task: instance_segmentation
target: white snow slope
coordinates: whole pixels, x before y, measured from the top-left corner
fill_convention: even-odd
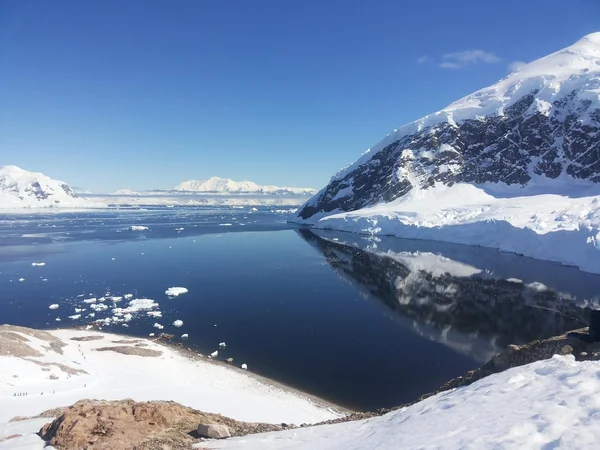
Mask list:
[[[551,359],[512,369],[483,379],[470,386],[439,394],[407,408],[368,420],[249,436],[202,444],[201,448],[259,450],[285,449],[306,450],[435,449],[516,449],[522,450],[539,449],[594,449],[600,440],[600,362],[576,362],[572,356],[564,357],[556,356]]]
[[[251,181],[236,181],[229,179],[225,179],[217,177],[212,177],[207,180],[191,180],[183,182],[173,189],[177,191],[196,192],[227,193],[249,193],[272,194],[280,194],[311,195],[316,193],[316,189],[308,188],[280,187],[269,185],[259,185]]]
[[[66,183],[51,178],[41,173],[30,172],[15,166],[9,165],[0,167],[0,209],[26,208],[49,207],[74,208],[103,207],[103,204],[78,197]]]
[[[565,174],[554,180],[530,173],[532,181],[525,186],[490,183],[479,185],[459,183],[449,187],[439,183],[427,189],[419,188],[428,175],[400,168],[397,173],[397,178],[409,180],[413,187],[408,194],[390,203],[383,203],[350,212],[334,211],[317,214],[302,222],[312,224],[318,228],[329,228],[368,234],[383,234],[485,246],[576,266],[585,271],[600,273],[600,183],[573,178]],[[397,129],[351,165],[341,170],[332,180],[339,180],[356,168],[369,162],[377,152],[403,137],[426,129],[442,122],[457,124],[464,120],[503,114],[504,110],[527,93],[537,89],[536,100],[531,108],[548,115],[554,112],[554,102],[567,97],[576,90],[580,98],[591,101],[589,111],[600,108],[600,32],[585,37],[570,47],[530,63],[492,86],[481,90],[460,100],[437,112]],[[425,149],[418,154],[406,154],[407,158],[429,157]],[[349,188],[340,195],[353,195],[353,188]],[[314,206],[319,194],[305,204]],[[584,115],[579,119],[585,122],[590,118]],[[439,168],[452,171],[452,167]]]
[[[241,370],[204,361],[187,358],[169,347],[147,340],[141,340],[147,345],[143,348],[162,352],[161,356],[151,357],[126,355],[112,351],[97,351],[97,348],[127,346],[133,346],[141,339],[90,331],[58,330],[49,332],[67,344],[60,354],[51,350],[47,341],[19,332],[27,341],[27,345],[41,352],[44,356],[22,358],[0,355],[0,449],[17,447],[2,447],[2,432],[5,427],[9,435],[12,428],[5,423],[15,416],[31,416],[52,408],[69,405],[81,399],[100,399],[115,400],[129,398],[139,401],[156,400],[172,400],[200,410],[222,414],[239,420],[276,423],[312,423],[342,416],[340,413],[293,392],[269,385]],[[100,336],[100,340],[74,341],[71,337]],[[84,371],[84,373],[69,374],[61,368],[61,364],[69,369]],[[35,433],[41,426],[37,420],[30,432]],[[26,392],[28,396],[13,396],[13,394]],[[17,445],[16,440],[11,440],[9,445]],[[39,445],[26,448],[43,448]],[[39,437],[35,442],[43,444]]]

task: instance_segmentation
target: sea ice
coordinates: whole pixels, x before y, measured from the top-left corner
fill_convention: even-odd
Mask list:
[[[166,295],[170,297],[176,297],[180,295],[188,293],[188,289],[184,287],[169,287],[165,292]]]
[[[30,266],[35,266],[33,267],[40,266],[44,266],[47,264],[44,262],[34,262],[30,264],[32,265]]]
[[[142,226],[132,225],[134,226],[130,226],[130,230],[133,231],[142,231],[150,229],[146,226]]]
[[[183,321],[181,320],[176,320],[173,322],[173,326],[178,327],[178,328],[183,326]]]
[[[59,308],[59,305],[57,304],[52,304],[49,306],[49,310],[50,309],[54,310]]]

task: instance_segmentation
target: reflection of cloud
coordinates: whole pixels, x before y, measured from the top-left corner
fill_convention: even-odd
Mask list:
[[[502,60],[493,53],[480,50],[467,50],[465,51],[447,53],[442,56],[442,61],[439,63],[439,67],[446,69],[458,69],[479,63],[496,63]]]
[[[515,72],[519,70],[526,65],[527,65],[527,63],[522,61],[514,61],[510,63],[509,62],[508,68],[510,72]]]
[[[425,55],[424,55],[417,58],[417,64],[420,65],[424,64],[425,63],[429,60],[429,56]]]

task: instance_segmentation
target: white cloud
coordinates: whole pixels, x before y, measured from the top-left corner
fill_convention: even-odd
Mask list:
[[[480,50],[467,50],[465,51],[447,53],[442,56],[442,62],[439,63],[439,67],[446,69],[458,69],[479,63],[496,63],[502,60],[493,53]]]
[[[424,55],[417,58],[417,64],[420,65],[424,64],[425,63],[429,60],[429,56],[428,55]]]
[[[527,63],[522,61],[514,61],[510,63],[509,62],[508,69],[511,73],[519,70],[526,65],[527,65]]]

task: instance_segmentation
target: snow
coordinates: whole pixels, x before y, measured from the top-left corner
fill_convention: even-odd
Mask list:
[[[315,189],[307,188],[279,187],[271,185],[259,185],[251,181],[235,181],[231,179],[225,179],[217,177],[212,177],[206,180],[191,180],[183,182],[174,188],[175,191],[195,192],[228,193],[279,194],[290,195],[288,194],[301,195],[311,195],[317,192]]]
[[[172,323],[174,324],[172,325],[178,328],[182,327],[183,325],[183,321],[181,320],[176,320]]]
[[[166,295],[170,297],[176,297],[180,295],[188,293],[188,289],[184,287],[169,287],[165,292]]]
[[[59,308],[59,305],[57,304],[51,304],[49,307],[49,309],[54,310]]]
[[[142,231],[150,229],[146,226],[133,225],[132,227],[131,225],[129,229],[132,231]]]
[[[202,448],[258,450],[284,449],[297,450],[318,450],[411,449],[518,449],[522,450],[548,448],[559,449],[593,449],[600,439],[600,422],[598,415],[600,408],[600,362],[576,362],[573,357],[556,356],[551,359],[508,370],[500,374],[492,375],[464,388],[438,394],[412,406],[375,418],[353,422],[271,433],[253,435],[221,441],[202,442]]]
[[[101,203],[78,197],[66,183],[51,178],[41,173],[30,172],[13,165],[0,166],[0,209],[42,208],[102,208],[107,206]]]
[[[19,441],[0,442],[0,448],[18,448],[15,444],[22,444],[51,419],[8,423],[13,416],[33,416],[45,410],[72,404],[81,399],[94,398],[113,400],[132,398],[137,401],[158,400],[171,400],[196,409],[222,414],[239,420],[275,423],[312,423],[337,417],[341,415],[292,391],[287,391],[245,374],[239,370],[188,357],[171,348],[146,339],[144,348],[163,352],[159,357],[145,357],[122,354],[110,351],[96,351],[100,348],[126,345],[114,341],[131,340],[130,347],[140,339],[89,331],[77,330],[57,330],[49,332],[67,344],[60,354],[51,350],[45,341],[17,332],[28,340],[27,345],[41,352],[44,356],[23,358],[0,355],[0,438],[16,433],[32,433]],[[102,339],[90,341],[74,341],[70,338],[101,335]],[[83,371],[75,374],[65,373],[58,364]],[[12,396],[18,392],[27,392],[27,396]],[[45,368],[35,363],[50,363]],[[38,437],[34,442],[43,443]]]
[[[407,194],[396,201],[350,212],[335,213],[328,216],[317,215],[307,221],[317,228],[333,229],[371,235],[394,235],[398,237],[430,240],[484,246],[575,266],[586,272],[600,273],[600,254],[596,237],[600,230],[600,196],[574,196],[554,194],[539,194],[540,185],[515,190],[503,185],[476,185],[458,183],[450,187],[438,183],[430,189],[414,188]]]

